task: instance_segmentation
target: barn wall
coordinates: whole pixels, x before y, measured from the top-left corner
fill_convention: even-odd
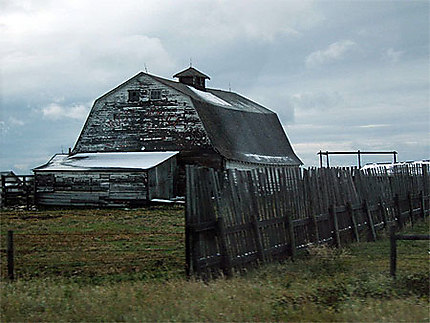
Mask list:
[[[76,172],[36,172],[35,176],[36,180],[36,203],[41,205],[52,206],[125,206],[131,204],[142,204],[147,201],[148,189],[148,176],[146,171],[136,172]]]
[[[175,187],[177,179],[177,167],[176,158],[170,158],[162,163],[148,170],[148,176],[149,198],[150,200],[155,198],[162,199],[170,199],[176,197],[176,191]]]
[[[193,149],[205,149],[211,147],[207,134],[199,117],[190,99],[181,93],[163,84],[144,74],[139,74],[96,101],[73,151],[74,153],[83,152],[126,151],[170,151]],[[153,90],[160,91],[160,99],[151,99],[151,94]],[[130,91],[135,91],[137,100],[132,102],[128,99]]]
[[[195,165],[212,168],[219,170],[223,170],[223,158],[219,154],[212,151],[205,151],[193,152],[181,151],[177,157],[177,161],[178,165],[177,170],[177,179],[175,187],[177,196],[185,196],[186,188],[185,184],[186,182],[186,165]]]

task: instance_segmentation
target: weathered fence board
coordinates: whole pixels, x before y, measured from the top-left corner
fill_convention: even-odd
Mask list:
[[[385,169],[371,170],[363,172],[355,168],[329,168],[301,170],[296,168],[269,168],[246,171],[229,170],[220,174],[211,169],[187,166],[186,250],[187,273],[209,278],[222,272],[230,277],[235,270],[239,270],[262,263],[293,257],[297,250],[316,243],[328,243],[339,247],[351,242],[363,240],[376,241],[380,231],[395,223],[399,227],[429,214],[429,179],[428,164],[421,167],[400,167],[389,174]]]
[[[5,207],[17,205],[25,205],[27,209],[34,203],[35,194],[34,177],[33,175],[16,175],[11,172],[6,175],[1,175],[0,198],[0,207]]]

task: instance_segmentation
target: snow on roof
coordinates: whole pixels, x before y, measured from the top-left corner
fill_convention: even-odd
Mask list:
[[[177,151],[173,151],[169,152],[132,152],[110,153],[81,153],[70,156],[65,154],[57,154],[45,165],[35,168],[36,171],[85,171],[99,169],[149,169],[159,164],[177,154]]]
[[[380,169],[382,168],[386,170],[388,174],[389,173],[393,173],[396,168],[399,168],[407,166],[417,166],[430,165],[430,160],[424,160],[420,161],[411,161],[392,163],[371,163],[367,164],[362,167],[361,166],[361,170]]]
[[[262,163],[290,163],[295,161],[291,158],[287,156],[270,156],[254,154],[244,154],[245,156],[250,157]]]
[[[204,100],[212,104],[224,106],[231,106],[231,104],[227,102],[213,94],[208,92],[198,90],[193,87],[189,86],[186,86],[194,92],[200,97]]]

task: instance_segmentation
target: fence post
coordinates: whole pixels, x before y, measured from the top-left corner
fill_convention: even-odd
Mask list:
[[[397,248],[395,232],[396,229],[394,225],[390,226],[390,274],[393,278],[394,277],[396,276],[396,264],[397,252]]]
[[[366,200],[363,200],[363,211],[365,214],[367,219],[369,230],[370,236],[372,241],[376,241],[376,233],[375,229],[372,215],[367,202]]]
[[[296,255],[296,246],[294,230],[294,225],[291,216],[291,212],[288,212],[287,216],[288,228],[290,241],[290,249],[291,259],[294,260]]]
[[[30,190],[29,183],[27,177],[24,176],[23,179],[25,195],[26,195],[26,209],[27,211],[30,210]]]
[[[187,277],[190,277],[191,273],[191,241],[190,218],[192,213],[191,198],[191,173],[190,175],[191,170],[189,164],[186,167],[186,197],[185,204],[186,202],[185,209],[185,265],[185,272]]]
[[[408,200],[409,214],[410,221],[412,226],[414,225],[413,210],[414,212],[413,205],[412,196],[410,192],[408,192],[407,197]]]
[[[423,191],[420,191],[419,200],[420,198],[420,214],[423,219],[425,218],[425,204],[424,200]]]
[[[38,203],[37,198],[37,175],[34,175],[33,180],[34,178],[32,187],[33,195],[33,205],[36,206],[37,206]]]
[[[9,229],[7,236],[7,263],[8,277],[10,280],[14,280],[14,250],[13,231]]]
[[[188,197],[186,199],[188,213],[187,222],[188,229],[186,234],[188,234],[188,238],[186,242],[186,261],[188,264],[186,267],[186,271],[191,274],[191,272],[197,274],[197,276],[201,276],[201,266],[199,262],[200,258],[200,233],[195,231],[193,226],[197,223],[199,223],[199,220],[197,210],[198,210],[197,203],[198,203],[197,198],[199,197],[198,190],[196,186],[198,173],[196,175],[196,168],[191,166],[187,165],[187,190]]]
[[[330,217],[333,230],[332,231],[332,236],[334,243],[337,248],[339,248],[341,247],[341,243],[339,231],[338,226],[337,214],[335,210],[333,205],[330,205],[329,208],[329,215]]]
[[[395,194],[394,199],[394,203],[395,213],[397,221],[398,228],[401,229],[403,226],[402,211],[401,213],[400,204],[399,195],[397,194]]]
[[[430,165],[426,165],[424,164],[422,165],[422,169],[423,191],[423,195],[427,197],[429,194],[429,188],[430,184],[428,180],[429,176],[428,172],[430,167]]]
[[[381,197],[379,200],[379,210],[382,218],[383,224],[384,231],[387,228],[388,222],[389,221],[387,215],[387,209],[384,201],[383,201]]]
[[[347,215],[351,218],[352,226],[353,237],[355,238],[356,242],[358,242],[360,241],[358,229],[357,222],[350,202],[348,202],[347,201],[346,206]]]

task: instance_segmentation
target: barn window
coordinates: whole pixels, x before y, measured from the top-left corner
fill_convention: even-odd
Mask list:
[[[139,91],[140,90],[129,90],[128,93],[129,91],[128,101],[130,102],[134,102],[139,101],[139,96],[140,98]]]
[[[151,90],[150,97],[151,100],[161,100],[161,90]]]

